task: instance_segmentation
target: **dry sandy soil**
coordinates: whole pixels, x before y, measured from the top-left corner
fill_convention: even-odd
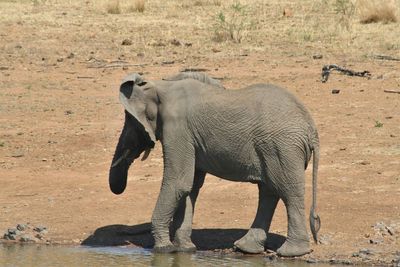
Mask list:
[[[151,79],[160,79],[190,67],[203,68],[213,77],[220,78],[226,87],[233,89],[259,82],[274,83],[287,88],[303,101],[313,115],[320,133],[321,155],[318,185],[318,211],[322,220],[320,234],[321,244],[312,244],[313,252],[301,258],[312,260],[393,264],[400,259],[400,94],[383,92],[386,90],[400,90],[400,61],[377,59],[376,55],[400,56],[399,23],[361,25],[354,16],[349,23],[334,12],[334,6],[324,6],[325,1],[302,1],[301,7],[291,1],[246,1],[248,13],[238,18],[252,25],[244,30],[241,44],[228,40],[217,42],[215,33],[218,11],[230,14],[230,2],[212,1],[148,1],[143,13],[128,11],[128,3],[121,2],[121,14],[108,14],[105,1],[1,1],[0,7],[0,229],[5,231],[19,223],[48,226],[47,241],[64,244],[118,245],[129,244],[150,247],[152,242],[148,233],[131,235],[150,220],[160,186],[162,174],[162,153],[159,143],[148,159],[131,166],[127,190],[120,196],[113,195],[108,188],[108,171],[116,143],[123,124],[123,108],[118,101],[118,84],[127,73],[139,72]],[[194,222],[194,240],[201,250],[224,250],[249,227],[255,215],[258,189],[252,184],[228,182],[209,175],[199,197]],[[370,70],[371,79],[346,76],[333,72],[326,84],[320,81],[321,69],[324,64],[338,64],[354,70]],[[271,229],[278,244],[286,234],[286,211],[281,202],[277,209]],[[311,170],[307,169],[306,205],[308,211],[311,201]],[[349,25],[349,30],[338,26],[343,21]],[[332,94],[332,89],[340,89],[340,94]]]

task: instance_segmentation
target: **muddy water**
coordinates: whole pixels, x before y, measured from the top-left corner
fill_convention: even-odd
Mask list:
[[[115,247],[104,247],[100,248],[80,247],[47,246],[29,245],[0,245],[0,266],[27,266],[31,267],[42,266],[110,266],[177,266],[255,266],[300,267],[311,267],[334,266],[326,264],[308,264],[304,262],[294,261],[272,261],[262,256],[245,257],[221,256],[203,252],[199,252],[195,254],[152,254],[150,250]]]

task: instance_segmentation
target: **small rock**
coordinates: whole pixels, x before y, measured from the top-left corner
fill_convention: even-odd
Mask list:
[[[33,229],[33,230],[40,233],[44,233],[47,232],[47,227],[43,226],[38,226]]]
[[[20,237],[20,241],[23,242],[36,242],[35,238],[30,235],[23,235]]]
[[[16,228],[18,228],[16,229],[20,231],[24,231],[29,227],[25,224],[17,224]]]
[[[395,236],[395,230],[390,226],[385,226],[386,229],[389,234],[393,236],[394,234]]]
[[[69,110],[68,110],[64,112],[66,114],[64,115],[69,115],[73,114],[73,111]]]
[[[129,39],[124,39],[121,44],[122,45],[128,46],[132,45],[132,41]]]
[[[137,57],[143,57],[146,55],[142,52],[138,52],[140,53],[137,53]]]
[[[332,91],[332,94],[339,94],[340,92],[340,90],[338,89],[332,89],[331,93]]]
[[[15,228],[10,228],[7,230],[7,234],[11,235],[15,235],[19,234],[19,231]]]
[[[322,59],[323,57],[323,55],[319,54],[315,54],[314,56],[313,54],[313,59]]]
[[[35,235],[35,238],[39,239],[40,240],[41,240],[45,237],[40,233],[39,233]]]
[[[175,63],[175,61],[173,60],[169,61],[164,61],[163,60],[162,65],[170,65]]]
[[[221,50],[216,48],[212,48],[211,51],[215,53],[221,52]]]
[[[373,238],[375,239],[370,239],[369,242],[371,244],[376,244],[374,245],[381,244],[385,241],[381,238]]]
[[[71,59],[75,57],[75,54],[71,52],[67,57],[69,59]]]
[[[63,58],[59,58],[58,57],[57,62],[63,62],[65,60]]]
[[[173,39],[169,42],[173,45],[178,46],[182,46],[182,42],[176,39]]]

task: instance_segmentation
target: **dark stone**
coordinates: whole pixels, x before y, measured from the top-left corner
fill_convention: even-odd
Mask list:
[[[132,45],[132,41],[129,39],[124,39],[121,44],[127,46],[128,46]]]
[[[178,41],[180,40],[174,39],[173,40],[172,39],[170,43],[173,45],[178,46],[182,46],[182,42]]]
[[[9,228],[7,231],[8,234],[11,235],[15,235],[19,234],[19,231],[15,228]]]
[[[18,228],[16,229],[20,231],[24,231],[29,227],[25,224],[17,224],[16,228]]]
[[[322,59],[323,57],[323,55],[319,54],[315,54],[317,55],[313,55],[313,59]]]
[[[38,226],[33,229],[33,230],[39,233],[43,233],[47,232],[47,227],[43,226]]]
[[[371,244],[380,244],[384,242],[383,238],[373,238],[375,239],[370,239],[369,242]]]
[[[339,94],[340,92],[340,90],[338,89],[332,89],[331,93],[332,91],[332,94]]]

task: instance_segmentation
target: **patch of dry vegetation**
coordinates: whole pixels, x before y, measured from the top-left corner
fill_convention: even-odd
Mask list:
[[[258,51],[286,56],[311,55],[315,53],[360,56],[389,53],[396,57],[400,52],[400,45],[398,39],[400,35],[400,27],[394,23],[386,24],[382,23],[362,24],[359,20],[363,4],[372,0],[313,0],[296,1],[228,0],[173,0],[169,1],[155,0],[110,0],[88,1],[84,4],[79,0],[62,1],[58,0],[35,0],[39,3],[48,2],[36,8],[41,12],[32,12],[23,17],[27,24],[40,25],[45,30],[50,31],[49,36],[60,34],[49,26],[59,22],[73,33],[79,23],[80,36],[64,33],[61,37],[64,45],[77,55],[86,55],[91,52],[97,56],[107,57],[106,52],[122,54],[134,60],[150,61],[154,58],[161,63],[164,59],[178,61],[183,58],[187,64],[197,64],[199,57],[219,57],[246,52]],[[17,15],[34,0],[21,0],[12,5],[0,0],[0,17],[4,23],[8,21],[15,23],[21,20]],[[386,2],[382,0],[378,3],[391,3],[396,6],[390,9],[398,11],[399,0]],[[178,46],[169,44],[174,39],[192,46]],[[120,46],[121,41],[128,38],[132,40],[132,46]],[[69,13],[86,19],[77,22],[72,20]],[[112,20],[104,19],[104,13],[113,14]],[[88,48],[87,42],[98,45],[98,49]],[[67,10],[71,10],[60,16],[56,23],[54,18],[56,14],[62,14]],[[136,11],[139,15],[117,15]],[[42,54],[47,57],[51,50],[44,50],[44,45]],[[25,45],[21,51],[32,49]],[[64,48],[60,48],[59,54],[65,53]],[[44,39],[43,43],[52,41]]]
[[[232,4],[229,8],[224,11],[220,11],[216,17],[216,22],[214,25],[214,41],[220,42],[230,40],[237,43],[241,43],[243,39],[251,29],[253,24],[251,20],[251,16],[248,11],[248,6],[244,5],[239,2]]]
[[[397,9],[395,1],[381,0],[359,0],[358,3],[360,22],[366,24],[371,23],[375,23],[380,22],[385,23],[398,22],[397,13]]]
[[[128,7],[128,12],[138,12],[143,13],[145,10],[145,0],[135,0],[134,3],[129,6]]]
[[[121,12],[120,4],[119,0],[113,0],[109,2],[108,2],[106,6],[107,13],[112,14],[120,14]]]

